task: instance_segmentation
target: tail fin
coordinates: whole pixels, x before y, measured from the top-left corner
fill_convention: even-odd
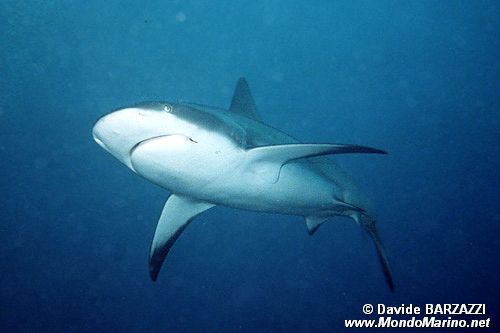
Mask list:
[[[376,226],[374,219],[364,214],[359,214],[356,219],[364,228],[370,236],[374,242],[379,259],[382,266],[382,269],[390,290],[393,292],[395,290],[393,277],[385,251],[380,239]]]

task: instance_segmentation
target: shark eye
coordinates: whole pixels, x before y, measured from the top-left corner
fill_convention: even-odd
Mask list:
[[[168,104],[164,104],[163,110],[170,113],[172,110],[172,106]]]

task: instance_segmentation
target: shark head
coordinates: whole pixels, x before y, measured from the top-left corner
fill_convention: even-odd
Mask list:
[[[174,111],[183,107],[170,103],[142,103],[137,105],[116,110],[100,118],[95,124],[92,130],[93,138],[100,146],[111,154],[124,164],[133,170],[131,162],[131,154],[135,147],[141,143],[153,138],[186,132],[189,132],[190,124],[180,118],[173,115]]]

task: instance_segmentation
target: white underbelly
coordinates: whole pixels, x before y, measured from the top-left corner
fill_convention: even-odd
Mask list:
[[[321,211],[330,210],[334,201],[333,194],[333,183],[302,164],[291,163],[284,165],[276,182],[270,182],[261,178],[257,175],[249,172],[237,173],[216,180],[199,193],[203,199],[214,203],[242,209],[267,212],[297,215],[314,215]]]
[[[279,173],[280,165],[272,166],[270,172],[274,170],[279,177],[275,179],[263,176],[259,169],[245,163],[245,150],[229,145],[216,145],[191,141],[187,138],[182,136],[171,136],[152,140],[136,148],[131,156],[131,162],[135,171],[147,179],[175,193],[217,204],[243,209],[268,212],[308,216],[329,208],[333,202],[333,184],[310,167],[303,163],[289,163],[284,165]]]

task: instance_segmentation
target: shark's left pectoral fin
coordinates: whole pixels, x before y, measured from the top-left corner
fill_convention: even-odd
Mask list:
[[[277,145],[265,146],[253,148],[247,151],[249,152],[255,160],[264,160],[283,164],[291,160],[333,154],[364,153],[387,154],[385,151],[374,148],[356,145],[342,144],[284,144],[282,145]]]
[[[166,202],[158,222],[151,247],[149,262],[149,269],[151,280],[156,281],[158,275],[162,264],[170,249],[182,232],[195,216],[209,209],[215,205],[206,202],[193,199],[172,194]]]
[[[281,145],[277,145],[257,147],[248,150],[249,160],[250,164],[253,168],[254,172],[262,178],[270,182],[274,183],[278,180],[280,171],[282,166],[287,163],[294,160],[332,154],[366,153],[377,154],[387,154],[385,151],[374,148],[356,145],[340,144],[285,144]]]

